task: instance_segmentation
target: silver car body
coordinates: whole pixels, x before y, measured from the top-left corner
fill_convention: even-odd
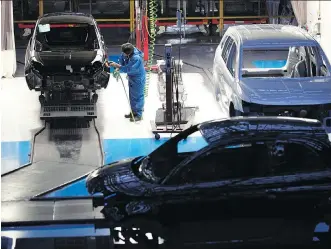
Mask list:
[[[328,116],[331,109],[331,65],[319,43],[305,31],[295,26],[262,24],[260,25],[243,25],[231,27],[226,31],[215,53],[213,69],[213,85],[217,99],[230,116],[246,115],[270,115],[275,116],[284,114],[286,110],[293,109],[288,116],[299,116],[299,112],[303,109],[307,109],[306,114],[311,112],[309,108],[313,105]],[[252,66],[253,58],[257,59],[254,63],[269,59],[270,58],[277,62],[282,61],[285,65],[269,66],[262,68]],[[304,65],[306,75],[300,75],[300,63]]]

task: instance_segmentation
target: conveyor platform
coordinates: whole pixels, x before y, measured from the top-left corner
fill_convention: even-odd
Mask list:
[[[34,226],[38,225],[53,224],[57,223],[60,224],[64,222],[68,224],[71,223],[77,224],[82,223],[92,223],[104,221],[104,218],[100,211],[101,208],[93,208],[92,204],[92,200],[63,200],[59,201],[29,201],[7,202],[2,202],[2,226],[8,227],[18,225],[16,224]]]
[[[31,164],[14,172],[2,176],[1,188],[2,202],[11,201],[27,200],[34,196],[47,191],[50,189],[63,185],[68,182],[87,174],[95,168],[103,164],[103,152],[98,130],[93,119],[90,123],[73,120],[58,120],[51,123],[47,123],[41,132],[35,136],[32,147]]]

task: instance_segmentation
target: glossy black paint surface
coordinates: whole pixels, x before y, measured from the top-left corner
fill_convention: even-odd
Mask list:
[[[326,133],[318,122],[308,120],[285,118],[235,118],[208,122],[192,127],[169,140],[148,156],[125,160],[101,167],[89,175],[86,183],[88,190],[91,194],[102,192],[104,196],[104,205],[103,214],[116,225],[138,219],[142,219],[164,226],[171,227],[180,224],[189,224],[204,227],[204,223],[208,224],[230,219],[256,218],[297,219],[301,217],[316,217],[327,212],[331,212],[331,145]],[[303,161],[298,161],[298,165],[286,165],[293,168],[289,173],[284,173],[279,169],[284,165],[276,160],[284,157],[278,155],[286,153],[288,144],[309,149],[317,159],[312,165]],[[177,153],[177,142],[198,130],[210,144],[199,151],[190,153]],[[223,152],[224,162],[218,160],[215,168],[210,167],[215,161],[207,161],[201,160],[213,154],[214,150]],[[235,152],[239,154],[229,154],[230,170],[229,174],[222,168],[229,151]],[[241,161],[240,157],[246,158],[255,148],[259,152],[250,157],[253,162]],[[196,166],[203,169],[198,176],[193,174]],[[267,160],[263,155],[263,148],[269,148]],[[265,241],[262,232],[255,235]],[[239,164],[240,169],[230,171],[232,166],[237,168]],[[221,175],[220,179],[215,179],[214,175]],[[249,171],[253,164],[255,171]],[[216,170],[221,167],[221,171]]]
[[[86,32],[88,38],[82,48],[82,44],[68,44],[54,45],[49,46],[46,36],[53,28],[51,27],[48,32],[39,32],[39,28],[35,28],[26,49],[24,71],[27,84],[30,90],[42,91],[52,91],[61,92],[65,91],[80,92],[88,90],[95,91],[102,88],[107,88],[110,75],[105,71],[106,67],[104,66],[105,62],[108,58],[106,45],[95,20],[91,15],[76,13],[64,13],[56,13],[46,14],[38,19],[35,27],[48,24],[55,25],[88,25],[81,28]],[[64,32],[69,32],[70,27],[65,27],[61,26],[55,28],[66,29]]]

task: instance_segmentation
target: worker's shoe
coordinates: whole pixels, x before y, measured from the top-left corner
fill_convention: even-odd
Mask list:
[[[128,118],[132,118],[132,114],[130,113],[128,114],[127,114],[123,117]],[[137,114],[133,113],[134,116],[137,116],[135,115]]]
[[[142,120],[142,116],[134,116],[134,120],[131,116],[130,121],[132,122],[141,121]]]

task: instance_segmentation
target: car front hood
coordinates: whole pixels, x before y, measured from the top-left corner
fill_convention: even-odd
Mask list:
[[[133,158],[130,159],[122,160],[112,164],[106,165],[98,169],[95,174],[96,176],[100,176],[100,181],[103,181],[104,187],[107,190],[112,193],[123,193],[127,195],[135,196],[139,196],[143,194],[146,190],[146,186],[148,183],[143,182],[136,176],[132,170],[132,166]]]
[[[242,93],[249,98],[249,102],[266,105],[303,105],[326,104],[331,103],[331,77],[319,77],[314,79],[310,78],[302,78],[298,79],[288,78],[256,78],[244,79],[240,82]]]

